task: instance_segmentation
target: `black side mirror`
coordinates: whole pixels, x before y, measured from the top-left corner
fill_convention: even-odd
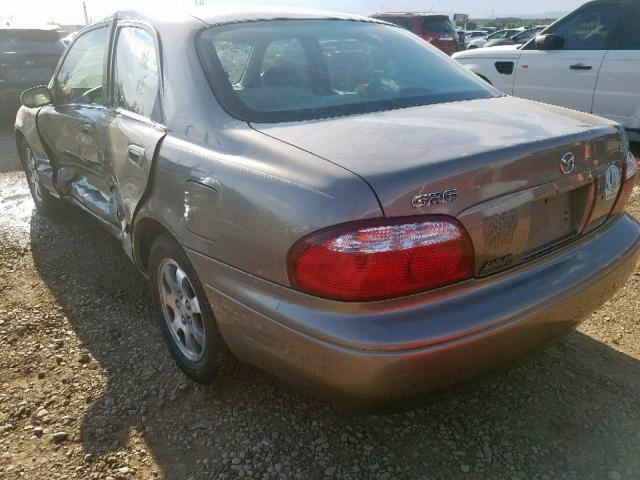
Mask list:
[[[52,100],[52,96],[50,91],[48,87],[44,86],[38,86],[29,89],[21,93],[21,102],[25,107],[30,108],[36,108],[51,104]]]
[[[535,38],[535,43],[538,49],[543,50],[559,50],[564,47],[565,41],[563,37],[557,35],[549,34],[545,34],[539,35]]]

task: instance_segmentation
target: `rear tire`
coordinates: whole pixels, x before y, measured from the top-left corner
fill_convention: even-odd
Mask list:
[[[39,213],[47,215],[53,213],[60,208],[61,202],[50,194],[48,190],[42,184],[38,175],[35,157],[31,148],[27,141],[23,138],[19,143],[20,151],[20,159],[27,178],[29,186],[30,193],[34,202],[35,207]]]
[[[203,288],[192,265],[181,246],[168,234],[162,234],[154,242],[150,250],[149,269],[153,301],[158,321],[173,358],[186,375],[200,383],[209,383],[227,376],[235,370],[238,362],[226,345],[218,328],[214,315]]]

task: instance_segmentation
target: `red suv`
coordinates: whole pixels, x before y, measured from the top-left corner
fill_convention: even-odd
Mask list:
[[[441,50],[450,55],[458,51],[457,35],[453,24],[447,15],[440,15],[424,13],[379,13],[372,16],[372,17],[398,25],[407,29],[429,42]]]

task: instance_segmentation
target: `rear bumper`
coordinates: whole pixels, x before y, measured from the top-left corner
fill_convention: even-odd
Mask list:
[[[382,401],[428,393],[451,386],[517,359],[536,350],[569,331],[582,319],[596,309],[624,284],[640,257],[640,224],[626,215],[589,237],[542,260],[487,279],[471,281],[437,291],[390,301],[354,304],[318,299],[243,273],[194,252],[188,253],[204,284],[222,333],[233,352],[242,359],[286,379],[323,393],[359,401]]]

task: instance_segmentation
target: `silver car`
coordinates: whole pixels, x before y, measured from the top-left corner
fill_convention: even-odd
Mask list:
[[[432,392],[517,359],[566,333],[622,286],[640,256],[640,225],[623,211],[638,174],[624,131],[611,121],[564,109],[505,96],[428,44],[401,28],[368,18],[297,10],[214,10],[151,15],[124,12],[82,31],[69,46],[49,85],[24,92],[16,124],[16,139],[36,206],[43,213],[60,208],[61,200],[80,207],[116,236],[131,259],[150,280],[158,318],[176,363],[194,380],[207,383],[229,372],[238,358],[318,392],[362,402],[378,402]]]

